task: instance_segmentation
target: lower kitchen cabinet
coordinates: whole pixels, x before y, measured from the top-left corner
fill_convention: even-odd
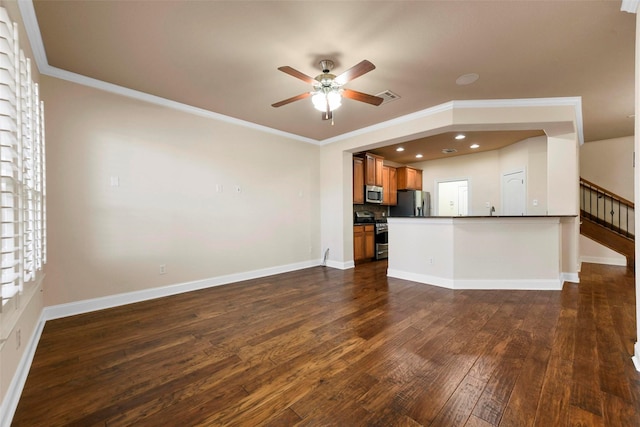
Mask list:
[[[354,225],[354,261],[360,261],[374,258],[375,254],[375,225],[371,224],[364,225]]]

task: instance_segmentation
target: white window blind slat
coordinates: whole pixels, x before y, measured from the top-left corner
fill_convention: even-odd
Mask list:
[[[39,98],[38,86],[31,79],[31,62],[19,47],[17,25],[11,22],[5,9],[0,6],[0,282],[2,301],[0,308],[0,319],[7,302],[13,298],[17,302],[10,307],[19,307],[20,296],[25,284],[34,280],[46,261],[46,230],[44,132],[43,105]]]

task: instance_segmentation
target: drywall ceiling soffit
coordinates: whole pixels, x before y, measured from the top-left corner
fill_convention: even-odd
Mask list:
[[[19,2],[30,39],[41,38],[41,54],[35,46],[33,51],[42,73],[143,97],[153,102],[168,101],[193,112],[228,119],[269,131],[295,135],[309,142],[327,140],[409,115],[454,100],[510,99],[519,98],[581,97],[585,140],[600,140],[633,134],[634,86],[635,16],[620,11],[619,2],[526,1],[466,2],[411,2],[379,1],[374,9],[369,2],[330,2],[339,11],[330,22],[310,19],[326,9],[326,1],[291,2],[90,2],[40,0]],[[335,124],[323,120],[306,99],[277,109],[270,104],[308,90],[307,84],[277,70],[278,66],[289,65],[311,76],[319,72],[317,61],[325,57],[336,61],[336,74],[366,58],[378,68],[348,84],[348,88],[374,94],[390,89],[402,98],[376,107],[347,99],[335,115]],[[479,81],[463,87],[454,83],[458,76],[472,72],[480,74]]]

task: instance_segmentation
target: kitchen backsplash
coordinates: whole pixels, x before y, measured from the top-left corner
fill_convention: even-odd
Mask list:
[[[376,219],[380,219],[386,217],[388,214],[388,206],[383,206],[376,204],[367,203],[363,205],[353,205],[353,212],[370,211],[374,213]]]

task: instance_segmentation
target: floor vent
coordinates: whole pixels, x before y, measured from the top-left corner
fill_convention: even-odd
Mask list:
[[[381,103],[384,104],[399,99],[400,97],[399,95],[389,90],[386,90],[382,92],[375,95],[384,99],[385,100]]]

